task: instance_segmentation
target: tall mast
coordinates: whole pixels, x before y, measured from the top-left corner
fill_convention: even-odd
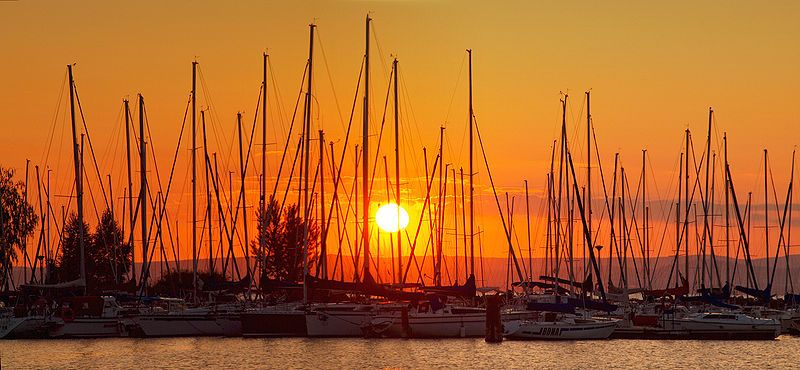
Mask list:
[[[197,61],[192,61],[192,89],[191,93],[192,117],[192,144],[191,149],[192,157],[191,161],[192,169],[192,222],[191,226],[192,234],[193,283],[193,299],[197,302],[197,269],[198,265],[197,250],[197,244],[196,223],[197,219],[196,198],[197,183],[196,178],[196,119],[196,81]]]
[[[307,253],[308,255],[309,211],[311,205],[309,199],[309,167],[311,115],[312,93],[313,61],[314,30],[316,26],[313,23],[309,25],[309,43],[308,70],[307,89],[305,97],[305,107],[303,137],[305,139],[304,150],[304,159],[303,192],[304,226],[303,249],[303,264],[304,268],[303,281],[303,301],[305,304],[308,300],[308,284],[306,284],[306,277],[309,271]]]
[[[363,196],[362,209],[362,239],[364,254],[364,278],[366,279],[369,273],[369,262],[370,258],[369,239],[369,208],[370,204],[369,193],[369,130],[369,56],[370,37],[369,37],[371,18],[367,14],[366,19],[365,37],[364,88],[363,111],[362,162],[362,198]]]
[[[620,208],[620,224],[622,232],[621,236],[623,247],[623,254],[621,270],[621,278],[625,291],[628,287],[627,274],[628,261],[627,257],[629,237],[629,233],[627,223],[625,201],[625,191],[627,183],[627,176],[624,167],[620,167],[621,175],[621,195],[619,200]]]
[[[646,185],[646,149],[642,151],[642,216],[644,228],[643,231],[644,238],[645,276],[646,282],[649,290],[651,287],[650,255],[649,242],[648,215]]]
[[[458,264],[459,264],[458,257],[458,216],[457,189],[456,172],[454,165],[452,169],[453,193],[452,197],[453,199],[453,225],[455,260],[454,259],[455,273],[455,284],[459,283],[458,282],[459,273]],[[399,224],[399,213],[398,215],[398,226]],[[464,272],[466,276],[466,271],[464,271]]]
[[[25,276],[27,276],[27,270],[29,258],[27,247],[27,242],[28,238],[27,237],[22,240],[21,246],[23,253],[23,278],[22,282],[24,283]],[[23,198],[24,204],[28,204],[28,194],[29,172],[29,168],[30,160],[26,158],[25,175],[25,183],[24,187]],[[41,214],[41,194],[39,197],[40,209]],[[42,226],[44,226],[44,222],[42,222]]]
[[[528,181],[524,179],[525,191],[526,211],[527,233],[527,240],[529,256],[529,266],[528,271],[529,275],[528,279],[532,282],[532,276],[533,272],[532,265],[532,254],[531,243],[530,220],[530,213],[529,200]]]
[[[436,222],[437,228],[437,242],[435,248],[431,249],[436,251],[434,261],[434,285],[441,285],[442,241],[442,230],[444,226],[444,213],[443,211],[446,203],[446,199],[443,199],[443,195],[446,190],[443,186],[442,174],[447,171],[446,170],[443,158],[443,136],[445,128],[441,125],[440,130],[440,140],[438,157],[439,163],[439,188],[438,197],[439,203],[437,211],[437,218]]]
[[[210,185],[210,179],[213,175],[209,157],[207,141],[207,134],[205,120],[205,111],[201,109],[201,121],[203,140],[204,160],[206,171],[205,170],[206,196],[206,219],[205,223],[208,227],[208,244],[209,252],[208,257],[209,275],[214,272],[213,240],[212,233],[212,215]]]
[[[132,191],[132,174],[131,157],[130,134],[130,118],[129,101],[125,99],[123,100],[124,106],[125,126],[127,158],[127,169],[128,191],[128,200],[130,220],[129,245],[133,246],[135,222]],[[135,254],[132,249],[131,254],[131,280],[135,282],[136,280],[136,273]]]
[[[261,212],[265,212],[266,206],[266,169],[267,123],[267,68],[269,55],[265,52],[263,55],[263,69],[262,92],[262,144],[261,157],[262,161],[261,165],[262,169],[261,173],[262,175],[260,201],[260,208]],[[266,223],[262,221],[259,245],[259,250],[263,255],[266,241],[265,238],[266,227]]]
[[[320,240],[321,249],[319,265],[322,267],[317,270],[321,271],[323,280],[328,278],[327,265],[327,225],[324,219],[326,214],[325,209],[325,197],[324,158],[325,142],[323,130],[319,130],[319,167],[320,189]]]
[[[239,144],[239,158],[241,173],[241,187],[240,192],[242,207],[242,221],[244,226],[245,246],[245,261],[247,268],[248,275],[250,271],[250,266],[249,249],[247,245],[249,242],[249,230],[247,222],[247,210],[245,190],[245,184],[246,170],[243,152],[242,129],[242,116],[241,112],[237,112],[237,121]]]
[[[678,165],[679,169],[678,184],[678,191],[676,207],[676,234],[675,269],[675,287],[679,287],[680,275],[679,262],[680,250],[682,239],[680,223],[680,214],[682,210],[681,206],[681,202],[683,174],[683,165],[682,167],[684,153],[681,152]]]
[[[611,200],[609,217],[610,237],[609,255],[608,276],[608,280],[609,287],[612,283],[613,257],[615,249],[617,251],[617,255],[619,258],[619,245],[617,240],[617,236],[614,224],[615,215],[617,210],[616,203],[614,200],[616,198],[618,171],[618,161],[619,153],[615,153]],[[608,207],[608,202],[606,202],[606,206]],[[622,264],[620,262],[620,270]]]
[[[464,179],[464,174],[463,167],[459,168],[461,187],[461,204],[462,226],[466,229],[465,202]],[[466,277],[468,273],[468,259],[467,248],[468,246],[466,230],[464,231],[463,236],[464,266],[464,272]]]
[[[705,287],[706,259],[706,252],[708,247],[709,229],[708,214],[709,206],[708,208],[709,200],[709,173],[711,165],[710,161],[711,159],[710,155],[711,141],[711,130],[713,111],[710,107],[709,109],[707,139],[706,156],[706,173],[704,197],[704,214],[703,218],[704,222],[703,237],[702,247],[703,251],[703,264],[701,268],[701,287]],[[710,248],[714,248],[712,244]]]
[[[787,246],[791,246],[791,232],[792,218],[793,200],[794,188],[793,184],[794,178],[795,162],[796,148],[792,154],[792,159],[790,177],[790,186],[788,206],[788,225],[790,225],[787,229],[787,235],[785,244],[786,272],[785,277],[786,291],[794,292],[794,288],[790,268],[789,251]]]
[[[79,146],[77,134],[74,89],[75,91],[72,65],[68,65],[68,71],[69,83],[71,124],[73,140],[73,150],[75,177],[75,183],[79,229],[80,265],[80,277],[83,281],[84,294],[86,290],[85,252],[85,236],[83,232],[83,225],[84,221],[83,214],[83,197],[82,174],[82,165],[79,152]]]
[[[688,229],[689,215],[691,204],[689,197],[689,158],[690,148],[689,144],[690,136],[690,132],[687,128],[685,131],[685,136],[686,154],[684,160],[685,167],[684,171],[685,177],[684,188],[685,192],[684,197],[686,205],[685,206],[683,233],[685,240],[684,246],[685,254],[684,274],[686,279],[690,279],[689,270],[689,240]]]
[[[765,244],[766,264],[766,268],[767,284],[770,280],[769,253],[769,213],[768,190],[768,156],[767,149],[764,149],[764,195],[765,205],[764,203],[765,211],[764,210],[765,217],[765,224],[764,228],[765,232]]]
[[[551,173],[548,172],[546,175],[547,183],[547,217],[545,245],[544,276],[550,276],[550,254],[551,240],[552,212],[552,190]]]
[[[563,173],[564,169],[566,149],[567,148],[566,119],[566,108],[568,97],[565,93],[563,101],[561,99],[562,111],[561,140],[560,152],[559,175],[558,184],[557,203],[555,207],[554,213],[556,217],[555,226],[554,267],[553,265],[554,275],[556,278],[560,277],[560,264],[561,242],[560,234],[562,215],[562,192],[564,187],[562,187],[565,177]],[[569,194],[569,187],[566,185],[567,195]],[[557,280],[555,283],[556,289],[559,285]],[[568,227],[572,222],[567,223]],[[551,174],[551,182],[553,176]]]
[[[548,176],[548,215],[547,238],[547,242],[545,246],[545,253],[546,257],[544,274],[549,276],[553,276],[551,266],[555,265],[550,263],[550,259],[554,258],[551,249],[555,244],[555,239],[553,230],[559,230],[553,227],[553,223],[555,219],[555,209],[554,194],[554,173],[555,151],[556,142],[554,139],[551,151],[551,157],[550,170]]]
[[[144,125],[144,102],[142,94],[138,94],[139,102],[139,113],[140,171],[140,191],[139,198],[141,214],[142,249],[142,290],[146,287],[147,282],[146,280],[148,274],[144,271],[149,271],[148,262],[148,244],[149,242],[147,232],[147,197],[146,162],[146,143],[144,138],[145,134]]]
[[[395,149],[395,202],[398,206],[398,213],[397,218],[399,227],[401,198],[400,191],[400,162],[399,139],[400,134],[399,127],[399,115],[398,92],[398,62],[397,58],[394,58],[392,66],[393,66],[394,90],[394,109]],[[398,274],[396,282],[401,282],[402,260],[402,232],[398,229],[396,237],[397,239],[397,249],[398,263],[397,268]]]
[[[45,212],[47,227],[45,242],[45,254],[46,258],[51,259],[51,241],[50,237],[51,231],[51,219],[52,205],[50,197],[51,192],[50,181],[50,174],[52,170],[48,168],[47,170],[46,189],[46,205],[47,207]],[[44,281],[43,276],[44,278],[43,270],[44,272],[44,263],[40,263],[40,281]],[[31,271],[32,280],[35,275],[35,271]]]
[[[37,247],[37,250],[34,257],[34,261],[31,265],[31,277],[27,281],[27,272],[26,270],[22,280],[31,283],[35,280],[36,267],[38,263],[45,264],[44,260],[40,260],[39,257],[41,255],[40,250],[44,243],[45,249],[44,255],[47,255],[47,251],[46,238],[43,244],[41,239],[44,235],[45,238],[50,237],[45,234],[45,222],[42,222],[40,232],[40,236]],[[45,218],[46,213],[42,208],[42,188],[40,178],[39,166],[37,164],[35,167],[36,176],[40,218]],[[49,208],[47,208],[48,212]]]
[[[474,117],[473,107],[472,54],[472,50],[467,48],[469,63],[469,187],[470,225],[469,229],[470,255],[470,275],[474,276],[475,271],[474,266],[474,180],[473,157],[473,134],[474,128],[473,115]]]
[[[587,229],[588,233],[587,242],[587,248],[592,249],[593,247],[592,219],[591,182],[591,125],[590,102],[590,91],[586,91],[586,95],[587,113],[586,117],[587,123],[587,173],[586,200],[585,198],[586,207]],[[588,270],[585,265],[583,270]],[[586,260],[584,250],[584,261]],[[600,278],[598,275],[598,282]]]
[[[729,230],[730,226],[729,209],[729,195],[728,180],[726,175],[725,177],[725,232],[726,254],[726,283],[730,283],[730,235]],[[728,158],[727,155],[727,134],[723,132],[724,158],[724,167],[727,167]]]

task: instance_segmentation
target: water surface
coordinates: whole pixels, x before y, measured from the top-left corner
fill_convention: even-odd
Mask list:
[[[546,342],[538,341],[508,341],[498,344],[485,343],[482,339],[414,340],[390,339],[342,339],[280,338],[273,339],[203,338],[49,340],[0,340],[0,361],[3,369],[32,368],[114,369],[119,368],[301,368],[328,369],[389,368],[539,368],[555,369],[568,368],[721,368],[797,368],[800,357],[800,338],[782,336],[775,341],[698,341],[620,340]]]

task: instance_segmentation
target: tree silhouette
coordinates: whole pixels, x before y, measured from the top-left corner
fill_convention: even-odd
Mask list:
[[[79,233],[84,231],[86,284],[89,291],[96,292],[107,289],[112,289],[122,282],[131,266],[131,246],[125,242],[119,225],[109,210],[105,210],[101,216],[100,221],[93,234],[89,234],[89,226],[84,222],[81,228],[76,216],[71,214],[64,229],[64,236],[62,240],[62,253],[57,261],[56,278],[62,282],[70,281],[80,277],[80,256]]]
[[[67,220],[62,232],[61,245],[61,254],[57,257],[56,266],[56,270],[51,280],[63,282],[71,281],[80,278],[80,233],[83,233],[85,252],[85,257],[87,276],[93,268],[93,259],[89,257],[90,241],[89,225],[85,222],[81,223],[75,214],[71,213]],[[88,285],[90,279],[85,279]]]
[[[98,287],[112,288],[123,282],[124,278],[130,269],[131,265],[131,245],[125,242],[120,226],[107,208],[103,213],[95,231],[91,238],[89,256],[92,260],[94,269],[90,271],[87,269],[87,274]]]
[[[281,213],[279,203],[272,199],[264,210],[258,209],[257,216],[258,233],[255,240],[251,241],[252,254],[256,257],[262,278],[267,278],[285,281],[299,281],[303,279],[304,267],[304,244],[306,223],[296,204],[290,205]],[[319,231],[317,223],[311,220],[308,224],[308,243],[307,256],[309,267],[316,260]],[[262,237],[265,242],[264,251],[260,247],[260,241]]]
[[[3,287],[8,287],[9,277],[14,263],[18,258],[14,247],[22,245],[25,239],[33,233],[37,220],[32,206],[26,202],[22,193],[25,185],[21,182],[13,182],[14,170],[0,167],[0,281]]]

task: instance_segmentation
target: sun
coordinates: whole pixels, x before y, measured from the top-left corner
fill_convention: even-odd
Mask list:
[[[375,217],[377,225],[385,232],[396,232],[405,228],[409,222],[409,216],[405,209],[394,203],[390,203],[382,206],[376,212]]]

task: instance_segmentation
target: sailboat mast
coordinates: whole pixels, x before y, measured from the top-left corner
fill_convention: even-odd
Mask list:
[[[678,165],[679,169],[678,178],[676,212],[676,222],[675,226],[676,230],[676,240],[675,263],[675,287],[679,287],[680,277],[679,260],[680,254],[680,250],[682,239],[680,224],[681,224],[680,218],[680,214],[682,210],[681,201],[682,190],[681,192],[683,177],[683,165],[682,167],[684,153],[681,152]]]
[[[75,175],[75,183],[77,206],[79,228],[80,264],[80,278],[83,279],[83,287],[85,293],[86,287],[85,254],[85,236],[83,232],[83,225],[84,221],[83,214],[83,197],[82,174],[82,166],[79,151],[79,145],[78,141],[76,123],[75,100],[74,96],[75,91],[72,65],[68,65],[68,71],[69,83],[71,124],[73,140],[73,151]]]
[[[592,249],[594,244],[593,240],[592,225],[591,176],[591,124],[590,101],[590,91],[586,91],[587,114],[586,116],[587,124],[587,183],[585,197],[586,209],[587,227],[588,235],[586,248]],[[586,262],[584,262],[584,271],[590,270],[586,266]],[[586,260],[585,251],[582,259]],[[598,282],[600,278],[598,275]]]
[[[239,148],[239,158],[241,173],[241,187],[240,192],[242,207],[242,218],[245,240],[245,244],[244,248],[245,252],[245,262],[247,267],[246,272],[250,273],[250,258],[249,248],[247,245],[249,242],[249,230],[247,220],[247,207],[245,189],[245,184],[246,170],[243,151],[242,130],[242,115],[240,111],[237,114],[238,140]]]
[[[213,175],[209,157],[207,139],[207,134],[205,120],[205,110],[201,110],[201,121],[203,140],[204,160],[206,171],[205,170],[206,196],[206,219],[205,223],[208,227],[208,248],[209,252],[208,257],[208,270],[209,274],[213,274],[214,270],[213,240],[212,231],[212,213],[211,204],[210,179]]]
[[[766,266],[766,270],[767,284],[770,280],[769,253],[769,212],[768,189],[768,154],[767,149],[764,149],[764,198],[765,202],[764,205],[765,209],[764,213],[765,215],[765,224],[764,228],[765,232],[765,244]]]
[[[305,97],[305,107],[303,137],[305,139],[304,152],[304,156],[303,195],[304,218],[303,219],[304,224],[303,249],[303,303],[308,302],[308,284],[306,284],[306,277],[309,271],[308,262],[308,256],[309,214],[309,210],[311,206],[308,193],[310,142],[311,111],[312,97],[313,57],[314,33],[316,25],[312,23],[309,26],[309,41],[308,70],[307,89]]]
[[[469,191],[469,202],[470,224],[469,231],[470,253],[470,273],[473,277],[475,272],[474,265],[474,180],[473,157],[473,139],[474,123],[473,100],[473,83],[472,60],[472,50],[467,48],[469,63]]]
[[[262,92],[262,140],[261,157],[262,161],[261,166],[261,173],[262,179],[261,183],[260,206],[261,212],[265,212],[266,206],[266,169],[267,123],[267,68],[269,55],[265,52],[263,55],[263,69]],[[264,255],[265,244],[266,222],[260,222],[261,226],[259,244],[259,251]]]
[[[457,190],[456,171],[454,165],[452,169],[453,193],[452,197],[453,199],[453,221],[454,247],[455,257],[454,261],[455,271],[455,283],[458,283],[459,272],[458,247],[458,215]],[[399,216],[398,218],[398,224],[399,222]],[[466,276],[466,271],[464,271],[464,272]]]
[[[46,227],[45,244],[44,242],[45,250],[45,255],[48,259],[52,258],[51,255],[51,236],[50,238],[51,230],[51,221],[52,205],[50,197],[51,192],[50,181],[50,177],[51,169],[47,169],[46,190],[46,210],[50,211],[45,211]],[[44,264],[40,260],[40,272],[43,272]],[[32,267],[31,276],[32,276],[31,281],[35,275],[35,272]],[[40,274],[41,281],[43,281],[43,274],[44,273]]]
[[[690,279],[689,270],[689,238],[688,231],[689,215],[691,204],[689,197],[689,157],[690,149],[689,144],[690,136],[690,132],[687,128],[685,131],[685,138],[686,152],[684,166],[685,164],[684,173],[685,177],[684,188],[685,209],[684,220],[683,233],[685,240],[684,244],[685,256],[684,274],[686,279]]]
[[[546,174],[547,186],[547,194],[546,198],[547,204],[547,213],[545,245],[545,250],[544,267],[543,274],[550,277],[550,250],[552,239],[552,228],[552,188],[551,175],[549,172]],[[531,273],[532,277],[533,275],[532,271]]]
[[[196,175],[196,116],[196,81],[197,61],[192,61],[192,89],[191,93],[192,117],[192,145],[191,149],[192,157],[191,163],[192,167],[192,222],[191,226],[192,234],[192,248],[193,270],[193,299],[197,302],[197,269],[198,265],[197,250],[197,243],[196,224],[197,218],[196,197],[197,186]]]
[[[128,191],[128,200],[130,220],[129,245],[132,247],[134,238],[133,238],[135,226],[134,207],[132,200],[133,199],[132,192],[132,174],[131,157],[130,134],[130,118],[129,101],[126,99],[123,100],[124,106],[125,125],[126,143],[126,148]],[[136,273],[135,254],[132,249],[131,256],[131,280],[135,282],[136,280]]]
[[[369,55],[370,38],[369,36],[371,19],[369,15],[366,16],[365,39],[364,86],[363,113],[362,160],[362,196],[363,200],[362,205],[362,241],[364,253],[364,274],[363,278],[366,279],[369,273],[370,248],[369,247],[369,208],[370,204],[369,193],[369,120]]]
[[[443,158],[443,137],[445,128],[441,125],[440,130],[440,138],[438,158],[439,162],[439,177],[438,175],[439,185],[438,197],[439,203],[436,216],[437,236],[437,241],[435,247],[431,251],[435,251],[434,258],[435,263],[434,268],[434,285],[441,285],[442,241],[442,230],[444,226],[444,214],[443,210],[445,206],[446,202],[443,195],[446,189],[443,185],[442,175],[446,170]]]
[[[320,259],[319,263],[321,267],[317,271],[321,271],[323,280],[328,278],[327,265],[327,233],[328,231],[327,224],[324,219],[326,214],[325,209],[325,183],[324,172],[325,157],[324,153],[325,147],[324,131],[319,129],[319,166],[320,188],[320,246],[321,246]]]
[[[704,197],[704,214],[703,219],[704,219],[703,242],[702,246],[703,254],[703,261],[701,275],[702,276],[701,283],[701,287],[705,287],[706,259],[706,252],[708,247],[710,235],[709,232],[708,210],[709,198],[709,173],[711,165],[710,161],[711,159],[710,155],[711,139],[711,130],[713,111],[710,107],[709,109],[707,139],[706,156],[706,173]],[[713,248],[712,244],[711,248]]]
[[[729,206],[729,195],[728,180],[726,175],[725,180],[725,232],[726,254],[726,283],[730,283],[731,276],[730,273],[730,235],[729,231],[730,227]],[[726,167],[728,160],[727,151],[727,134],[723,132],[723,139],[724,161]]]
[[[398,206],[398,213],[397,218],[399,227],[400,213],[400,204],[401,199],[400,192],[400,162],[399,139],[400,134],[399,127],[399,115],[398,82],[398,60],[395,58],[392,65],[393,66],[394,90],[394,118],[395,140],[395,202]],[[402,234],[398,227],[396,238],[397,238],[397,249],[398,263],[397,267],[398,275],[395,281],[399,283],[401,281],[402,261]]]
[[[27,237],[22,240],[21,247],[23,254],[23,284],[24,282],[24,278],[27,274],[27,270],[29,258],[27,247],[27,242],[28,238]],[[29,174],[29,170],[30,160],[26,158],[25,175],[25,182],[23,194],[23,198],[24,204],[28,204],[28,192]],[[41,194],[39,197],[41,205]]]
[[[645,260],[644,264],[645,270],[645,277],[648,289],[652,289],[651,283],[650,257],[649,238],[648,213],[646,186],[647,181],[646,178],[646,148],[642,152],[642,217],[644,228],[643,227],[644,243],[644,256]]]
[[[142,250],[142,290],[146,285],[147,271],[149,270],[148,263],[148,250],[147,219],[146,212],[148,208],[146,198],[147,200],[146,159],[146,143],[144,138],[145,134],[144,127],[144,100],[142,95],[138,93],[139,103],[139,114],[140,170],[140,191],[139,198],[141,213]]]
[[[529,256],[528,260],[529,264],[528,272],[529,276],[528,277],[529,281],[532,281],[532,276],[533,272],[532,265],[532,252],[531,243],[530,220],[529,192],[528,189],[528,181],[524,179],[525,193],[526,209],[527,239],[528,248]]]
[[[459,170],[460,175],[461,195],[461,208],[462,226],[466,229],[466,218],[465,201],[464,180],[464,176],[463,167],[460,167]],[[463,237],[464,267],[464,272],[466,277],[468,273],[468,260],[469,260],[467,252],[468,245],[467,238],[467,233],[464,229]]]

